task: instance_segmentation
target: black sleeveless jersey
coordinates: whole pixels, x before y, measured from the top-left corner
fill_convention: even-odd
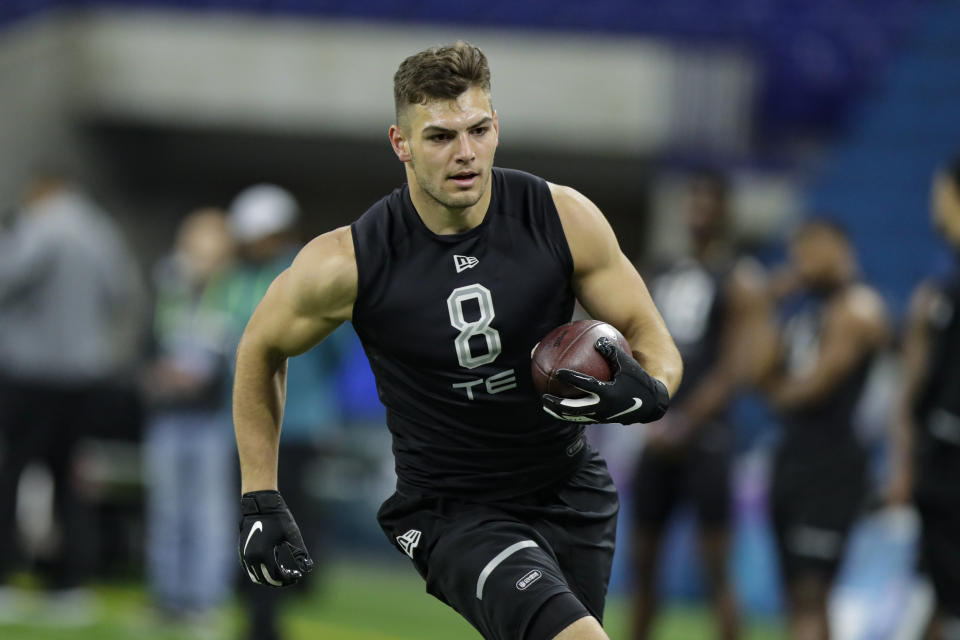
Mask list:
[[[651,282],[651,295],[682,357],[684,365],[683,381],[670,402],[675,405],[682,404],[688,393],[698,385],[703,378],[712,368],[718,358],[724,311],[724,285],[729,269],[725,264],[722,268],[710,268],[693,258],[685,258],[656,273]]]
[[[918,456],[917,472],[920,489],[953,495],[960,493],[956,480],[957,469],[960,464],[960,275],[950,280],[935,284],[936,296],[926,321],[929,336],[928,351],[928,367],[914,407],[914,415],[918,428],[916,452]]]
[[[870,353],[833,389],[829,396],[815,404],[779,413],[784,427],[784,445],[793,453],[810,456],[836,457],[840,458],[851,455],[851,450],[860,451],[859,441],[854,431],[854,414],[862,395],[875,354]],[[842,288],[827,298],[811,297],[805,301],[786,323],[784,339],[787,354],[786,365],[789,373],[793,375],[804,375],[814,364],[819,352],[821,335],[824,327],[824,313],[832,297],[841,294]]]
[[[519,171],[494,168],[489,187],[493,192],[487,214],[479,226],[461,234],[436,235],[425,226],[415,210],[406,184],[378,202],[352,225],[359,279],[353,322],[371,364],[392,435],[399,491],[409,493],[447,494],[482,499],[499,499],[523,494],[565,479],[579,465],[585,447],[582,426],[551,419],[542,409],[530,375],[531,350],[548,331],[570,319],[575,299],[571,288],[572,258],[546,181]]]

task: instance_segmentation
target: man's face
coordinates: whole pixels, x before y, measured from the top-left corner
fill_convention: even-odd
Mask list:
[[[498,140],[498,123],[487,93],[479,87],[469,88],[455,100],[436,100],[423,105],[409,105],[403,113],[400,126],[391,129],[391,139],[399,158],[408,163],[421,190],[438,203],[449,209],[463,209],[474,205],[481,199],[488,185]]]
[[[178,251],[185,259],[189,268],[198,279],[204,280],[224,267],[231,257],[234,249],[233,241],[224,214],[216,209],[196,211],[181,227],[177,245]]]
[[[844,267],[850,258],[849,249],[845,241],[835,234],[823,229],[809,229],[793,240],[790,247],[791,258],[797,273],[804,285],[814,290],[827,289],[835,284]]]
[[[691,187],[689,194],[688,216],[687,221],[688,229],[692,237],[698,242],[705,242],[721,234],[724,229],[726,212],[723,199],[716,187],[704,180],[697,180]]]
[[[948,175],[938,174],[934,179],[932,189],[932,210],[934,223],[951,245],[960,247],[960,191]]]

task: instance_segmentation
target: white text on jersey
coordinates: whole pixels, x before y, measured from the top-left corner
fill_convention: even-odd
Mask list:
[[[469,400],[475,400],[474,388],[481,385],[485,388],[487,393],[492,394],[501,393],[515,388],[518,386],[515,369],[509,369],[498,373],[486,378],[480,378],[460,383],[456,383],[451,386],[456,389],[464,389]]]

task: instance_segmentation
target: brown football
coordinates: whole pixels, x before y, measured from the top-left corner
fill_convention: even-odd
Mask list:
[[[596,320],[589,319],[574,321],[560,326],[551,331],[535,346],[531,355],[531,369],[534,386],[539,394],[549,393],[557,396],[570,398],[583,397],[585,393],[557,379],[556,372],[560,369],[571,369],[594,377],[602,381],[610,381],[612,374],[608,362],[594,347],[600,337],[607,337],[618,342],[627,353],[631,353],[631,347],[622,334],[610,324]]]

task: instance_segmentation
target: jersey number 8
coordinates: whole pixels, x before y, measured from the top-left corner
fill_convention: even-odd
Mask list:
[[[473,284],[454,289],[447,300],[447,304],[451,325],[460,332],[454,341],[459,363],[465,368],[472,369],[482,365],[492,363],[501,353],[500,333],[490,325],[495,316],[490,290],[479,284]],[[479,318],[469,322],[465,317],[463,305],[470,300],[476,300],[479,310]],[[475,356],[471,350],[470,339],[475,336],[483,336],[486,342],[486,352]]]

